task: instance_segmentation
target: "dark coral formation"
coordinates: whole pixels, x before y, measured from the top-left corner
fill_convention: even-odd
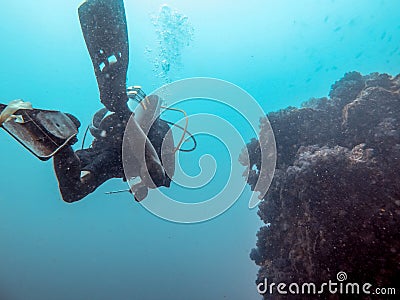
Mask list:
[[[276,139],[278,154],[277,168],[271,187],[259,207],[259,215],[266,224],[258,233],[257,247],[249,255],[260,267],[257,282],[261,282],[266,278],[271,282],[301,283],[308,282],[320,283],[335,279],[339,271],[347,272],[349,282],[370,283],[375,287],[399,287],[400,280],[400,75],[394,78],[386,74],[374,73],[366,76],[353,71],[334,84],[328,98],[313,99],[303,104],[301,109],[290,108],[268,115]],[[249,169],[253,171],[247,182],[254,188],[257,178],[257,171],[260,167],[259,142],[254,140],[247,145],[251,156]],[[276,295],[264,298],[280,298]]]

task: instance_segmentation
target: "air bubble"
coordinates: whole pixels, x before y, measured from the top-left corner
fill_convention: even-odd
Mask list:
[[[172,81],[174,75],[170,72],[179,71],[182,67],[182,61],[181,61],[183,49],[188,46],[193,39],[193,34],[194,30],[187,16],[173,9],[166,4],[165,4],[160,7],[159,13],[151,18],[157,35],[158,49],[155,51],[148,47],[145,49],[145,53],[150,61],[152,62],[157,75],[155,76],[164,79],[167,84]]]

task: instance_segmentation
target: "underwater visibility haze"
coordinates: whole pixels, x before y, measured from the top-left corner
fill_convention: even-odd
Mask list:
[[[267,255],[269,250],[282,249],[281,254],[289,252],[287,244],[279,249],[279,238],[285,235],[271,224],[273,248],[264,247],[261,243],[269,233],[265,228],[256,236],[261,226],[269,220],[278,221],[277,215],[268,215],[280,202],[269,202],[277,205],[272,208],[263,200],[260,210],[247,208],[252,189],[248,185],[233,206],[221,215],[203,222],[183,224],[159,218],[134,200],[130,193],[106,194],[129,188],[121,179],[111,179],[78,203],[69,204],[62,201],[51,160],[42,163],[1,129],[0,168],[2,172],[0,199],[0,300],[87,299],[166,299],[225,299],[240,300],[261,299],[256,284],[265,275],[282,280],[280,265]],[[400,73],[400,2],[396,0],[305,0],[191,1],[125,0],[130,53],[127,85],[140,85],[148,95],[166,84],[192,77],[221,79],[238,86],[254,98],[266,114],[290,107],[298,107],[311,98],[328,97],[332,85],[349,72],[360,72],[348,75],[347,80],[363,85],[352,99],[325,106],[320,114],[303,115],[301,110],[280,115],[270,114],[273,129],[280,128],[280,134],[276,132],[278,178],[286,178],[288,184],[300,185],[305,182],[281,175],[293,164],[300,169],[310,161],[319,162],[323,154],[353,157],[349,153],[362,141],[363,131],[354,128],[365,119],[363,115],[349,126],[343,139],[331,139],[325,143],[337,152],[314,148],[308,137],[320,129],[326,137],[331,137],[323,128],[340,126],[341,109],[369,87],[382,86],[378,79],[366,75],[376,72],[395,76]],[[90,123],[93,115],[101,106],[96,79],[80,26],[77,10],[82,1],[16,0],[2,3],[0,14],[0,103],[6,104],[15,99],[29,100],[35,108],[63,111],[77,116],[82,123],[74,149],[80,148],[86,127]],[[197,149],[189,153],[179,152],[178,161],[182,172],[194,177],[203,173],[210,175],[212,180],[202,188],[192,189],[172,184],[170,189],[161,188],[162,193],[178,201],[193,203],[204,201],[221,192],[230,176],[231,164],[239,165],[239,150],[249,143],[248,150],[258,148],[250,141],[258,135],[246,122],[246,111],[239,112],[206,99],[180,104],[188,114],[210,114],[229,121],[244,140],[238,141],[229,133],[225,133],[226,142],[219,136],[197,134]],[[345,80],[333,87],[330,99],[345,99],[340,83],[354,93],[353,86]],[[295,218],[295,207],[285,203],[279,212],[284,218]],[[398,133],[396,115],[379,120]],[[340,185],[353,175],[366,174],[351,169],[341,182],[337,176],[332,180]],[[300,146],[309,146],[297,162],[292,162]],[[310,128],[297,122],[303,118],[316,120]],[[164,117],[176,123],[180,116],[168,111]],[[398,82],[392,78],[388,88],[396,98],[398,92],[391,90]],[[307,190],[312,195],[329,198],[330,194]],[[278,183],[272,186],[271,198],[278,193]],[[395,145],[400,144],[395,134],[390,141]],[[224,142],[238,145],[234,152]],[[345,208],[351,207],[352,201],[347,199],[343,204]],[[356,148],[368,154],[368,139],[366,148]],[[349,151],[333,147],[337,145],[348,147]],[[326,191],[334,193],[333,182]],[[88,137],[85,142],[87,148],[93,138]],[[394,181],[394,195],[400,195]],[[349,117],[353,111],[350,105],[347,110]],[[254,171],[255,160],[248,166]],[[153,191],[149,191],[149,198],[155,197]],[[191,147],[190,140],[184,146]]]

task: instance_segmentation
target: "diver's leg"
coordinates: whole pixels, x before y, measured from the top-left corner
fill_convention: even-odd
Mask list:
[[[82,182],[81,177],[81,164],[79,159],[73,150],[71,146],[67,146],[62,149],[56,154],[55,153],[53,163],[57,179],[59,183],[59,187],[62,197],[65,202],[71,203],[80,200],[93,191],[98,187],[93,184],[93,180],[86,180],[86,182]]]

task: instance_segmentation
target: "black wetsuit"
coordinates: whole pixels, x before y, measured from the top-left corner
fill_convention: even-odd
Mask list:
[[[105,137],[97,136],[93,143],[91,148],[74,152],[71,146],[65,147],[54,156],[54,166],[63,199],[68,202],[78,201],[96,189],[99,185],[112,178],[124,178],[124,174],[122,162],[122,141],[125,128],[131,114],[127,105],[128,96],[126,86],[129,54],[127,26],[123,0],[86,0],[78,9],[79,17],[82,31],[93,65],[99,89],[101,102],[109,111],[114,113],[113,118],[104,129],[106,133]],[[164,121],[157,119],[147,136],[160,158],[161,147],[164,137],[170,128],[168,124]],[[156,186],[169,186],[170,182],[167,175],[163,177],[153,180]],[[81,171],[89,171],[91,174],[81,179]],[[149,169],[150,176],[153,177]]]
[[[105,137],[96,137],[90,148],[74,151],[71,146],[65,147],[54,156],[54,168],[59,183],[59,187],[63,200],[70,203],[80,200],[89,194],[106,181],[112,178],[121,178],[125,179],[122,160],[122,143],[126,120],[119,120],[117,116],[114,121],[115,125],[107,128],[103,128],[106,132]],[[155,149],[159,157],[161,157],[161,148],[163,140],[170,128],[166,122],[159,118],[154,123],[149,132],[148,137]],[[162,182],[154,182],[158,186],[170,186],[171,179],[166,176]],[[81,171],[89,171],[90,175],[85,180],[81,180]],[[134,164],[139,162],[130,162]],[[151,176],[151,169],[149,171]]]

